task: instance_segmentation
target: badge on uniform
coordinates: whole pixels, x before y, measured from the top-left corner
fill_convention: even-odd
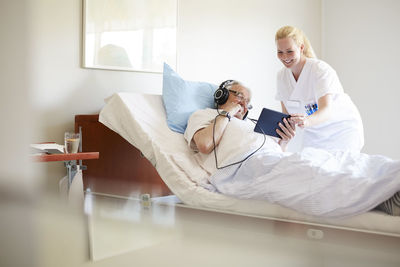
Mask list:
[[[318,104],[316,103],[312,104],[309,104],[305,105],[305,111],[307,115],[311,115],[312,114],[316,111],[318,110]]]

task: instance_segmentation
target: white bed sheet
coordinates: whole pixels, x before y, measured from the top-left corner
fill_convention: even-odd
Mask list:
[[[295,211],[275,204],[271,204],[265,201],[251,200],[242,200],[209,191],[199,185],[207,183],[207,175],[194,160],[193,153],[188,147],[182,134],[171,131],[167,126],[166,117],[161,95],[153,95],[137,93],[124,93],[115,94],[108,98],[104,107],[100,112],[99,121],[117,133],[141,151],[146,158],[155,166],[160,176],[175,195],[183,201],[186,205],[203,209],[217,210],[223,212],[240,214],[251,216],[318,225],[384,234],[400,237],[400,217],[390,216],[378,211],[372,211],[345,219],[330,219],[307,216]]]

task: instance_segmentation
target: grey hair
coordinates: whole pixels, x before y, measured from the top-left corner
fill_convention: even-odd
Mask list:
[[[252,94],[252,93],[250,89],[242,83],[236,80],[232,80],[232,82],[231,82],[224,87],[229,90],[230,89],[235,85],[238,85],[243,87],[246,88],[246,89],[248,92],[251,100]]]

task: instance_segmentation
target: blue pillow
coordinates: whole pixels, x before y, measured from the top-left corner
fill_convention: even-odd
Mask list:
[[[216,85],[204,82],[185,81],[168,65],[164,62],[163,77],[163,85],[162,96],[167,116],[167,123],[170,129],[177,132],[184,133],[189,118],[192,113],[197,110],[207,108],[214,108],[214,93],[217,88]]]

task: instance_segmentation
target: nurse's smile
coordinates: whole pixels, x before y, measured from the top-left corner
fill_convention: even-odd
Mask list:
[[[287,67],[291,67],[291,65],[295,65],[299,60],[300,62],[301,52],[300,47],[296,45],[296,44],[292,38],[285,38],[277,40],[277,55],[281,62]]]
[[[290,60],[282,60],[282,62],[286,65],[290,65],[291,62],[292,64],[293,60],[292,59]]]

